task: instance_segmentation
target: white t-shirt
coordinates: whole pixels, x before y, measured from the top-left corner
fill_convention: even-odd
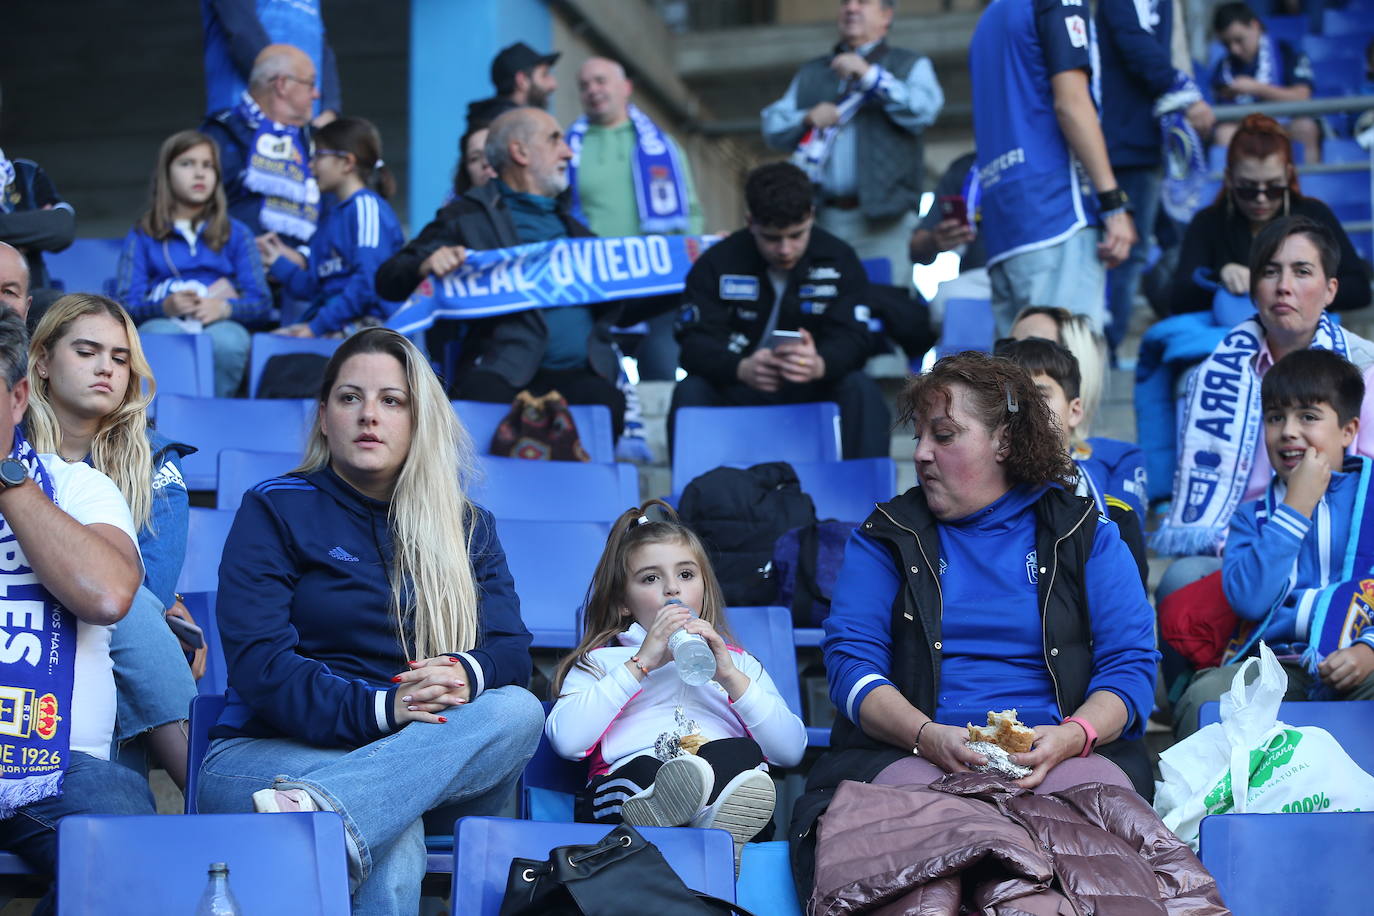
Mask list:
[[[108,760],[116,710],[116,694],[109,648],[112,627],[94,625],[78,620],[76,653],[70,717],[70,749]],[[56,505],[82,525],[107,524],[125,532],[137,551],[137,538],[130,510],[122,494],[109,478],[82,462],[67,463],[57,455],[47,454],[39,457],[52,477]]]

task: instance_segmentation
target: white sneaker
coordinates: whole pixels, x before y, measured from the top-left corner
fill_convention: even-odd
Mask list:
[[[691,819],[691,827],[725,829],[734,839],[735,862],[737,874],[743,845],[757,835],[774,816],[775,802],[775,786],[770,776],[762,770],[752,769],[736,775],[720,793],[715,802],[704,808]]]
[[[255,810],[260,813],[276,813],[311,812],[321,810],[311,795],[303,789],[278,790],[271,787],[253,793],[252,798]]]
[[[660,767],[651,786],[625,801],[621,809],[622,821],[635,826],[680,826],[689,822],[706,803],[714,784],[714,774],[709,764],[695,755],[686,754],[668,760]]]

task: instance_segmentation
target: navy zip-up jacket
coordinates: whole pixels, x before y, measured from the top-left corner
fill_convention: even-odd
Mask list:
[[[1096,19],[1100,57],[1100,116],[1111,163],[1114,167],[1155,167],[1162,163],[1162,140],[1158,119],[1153,112],[1155,101],[1173,87],[1175,72],[1171,59],[1172,3],[1164,0],[1099,0]]]
[[[408,659],[396,637],[391,606],[390,569],[393,555],[387,503],[361,495],[329,469],[267,480],[246,493],[224,547],[216,612],[228,669],[227,705],[210,737],[287,737],[324,747],[361,747],[395,730],[392,677],[406,669]],[[521,619],[514,584],[489,512],[473,507],[471,558],[479,597],[477,646],[459,654],[473,700],[487,689],[527,683],[531,673],[530,636]]]

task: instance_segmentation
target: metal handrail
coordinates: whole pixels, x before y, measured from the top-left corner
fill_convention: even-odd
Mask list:
[[[1317,98],[1299,101],[1216,105],[1213,109],[1218,121],[1239,120],[1252,113],[1260,113],[1275,117],[1285,117],[1327,114],[1374,109],[1374,95],[1361,95],[1327,98]]]

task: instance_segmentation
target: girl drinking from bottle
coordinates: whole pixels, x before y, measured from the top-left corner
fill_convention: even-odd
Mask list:
[[[775,793],[766,765],[795,766],[807,746],[804,725],[788,708],[757,659],[728,641],[721,590],[698,538],[665,503],[655,500],[625,513],[616,521],[586,597],[583,638],[575,651],[561,662],[555,677],[556,701],[545,726],[552,747],[564,758],[589,761],[591,780],[575,801],[578,821],[658,826],[718,827],[729,831],[735,839],[736,853],[772,820]],[[714,660],[714,675],[688,656],[703,640]]]

